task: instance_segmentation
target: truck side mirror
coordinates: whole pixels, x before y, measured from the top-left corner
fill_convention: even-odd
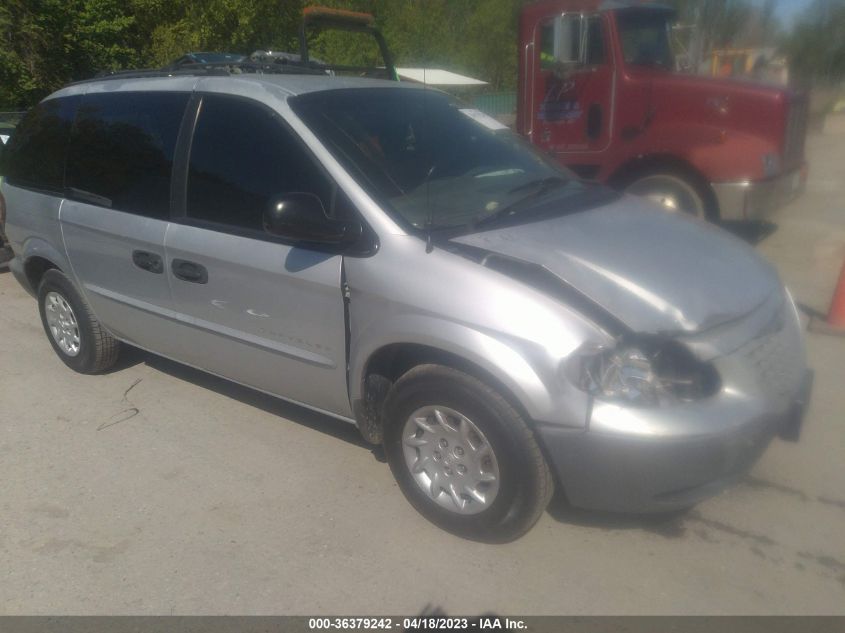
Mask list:
[[[579,13],[565,13],[554,20],[554,56],[560,62],[570,67],[584,64],[586,57],[587,30],[585,17]]]

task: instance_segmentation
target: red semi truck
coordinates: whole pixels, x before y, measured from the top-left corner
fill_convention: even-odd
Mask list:
[[[713,220],[757,220],[802,192],[806,178],[804,151],[808,102],[806,94],[783,88],[676,72],[670,41],[670,29],[677,16],[671,8],[651,3],[602,0],[541,0],[523,7],[520,28],[517,130],[581,176],[654,199],[671,208],[682,209]]]

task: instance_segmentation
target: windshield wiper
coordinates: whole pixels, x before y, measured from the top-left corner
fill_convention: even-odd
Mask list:
[[[528,181],[513,188],[507,191],[508,194],[514,194],[522,191],[531,189],[537,191],[532,191],[531,196],[541,195],[551,189],[561,185],[565,184],[569,181],[559,176],[551,176],[549,177],[539,178]]]
[[[531,189],[530,192],[513,203],[503,206],[491,214],[482,214],[469,223],[474,227],[480,227],[492,224],[531,206],[530,203],[543,196],[553,189],[569,184],[570,180],[557,176],[548,177],[535,179],[519,185],[508,191],[508,195]]]

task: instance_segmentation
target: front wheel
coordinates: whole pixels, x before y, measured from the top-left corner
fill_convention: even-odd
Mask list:
[[[507,542],[522,536],[535,524],[548,504],[553,492],[553,482],[549,469],[532,433],[522,417],[506,399],[494,389],[466,373],[440,365],[423,365],[410,370],[397,381],[386,398],[384,443],[387,459],[398,484],[408,500],[421,514],[440,527],[462,537],[489,542]]]
[[[701,190],[700,186],[684,175],[666,172],[667,173],[652,173],[638,177],[624,187],[625,192],[644,197],[660,205],[670,211],[682,211],[703,219],[708,217],[709,211],[705,193]]]

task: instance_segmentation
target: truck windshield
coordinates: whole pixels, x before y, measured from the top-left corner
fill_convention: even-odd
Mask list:
[[[289,100],[291,107],[362,186],[408,229],[441,229],[487,225],[495,218],[523,212],[526,200],[550,196],[569,196],[593,187],[580,182],[570,173],[544,157],[498,121],[435,90],[400,88],[339,89],[302,95]]]
[[[649,9],[631,9],[618,12],[617,23],[620,34],[623,53],[626,64],[633,65],[674,69],[674,61],[669,38],[669,19],[672,14],[664,11]]]

